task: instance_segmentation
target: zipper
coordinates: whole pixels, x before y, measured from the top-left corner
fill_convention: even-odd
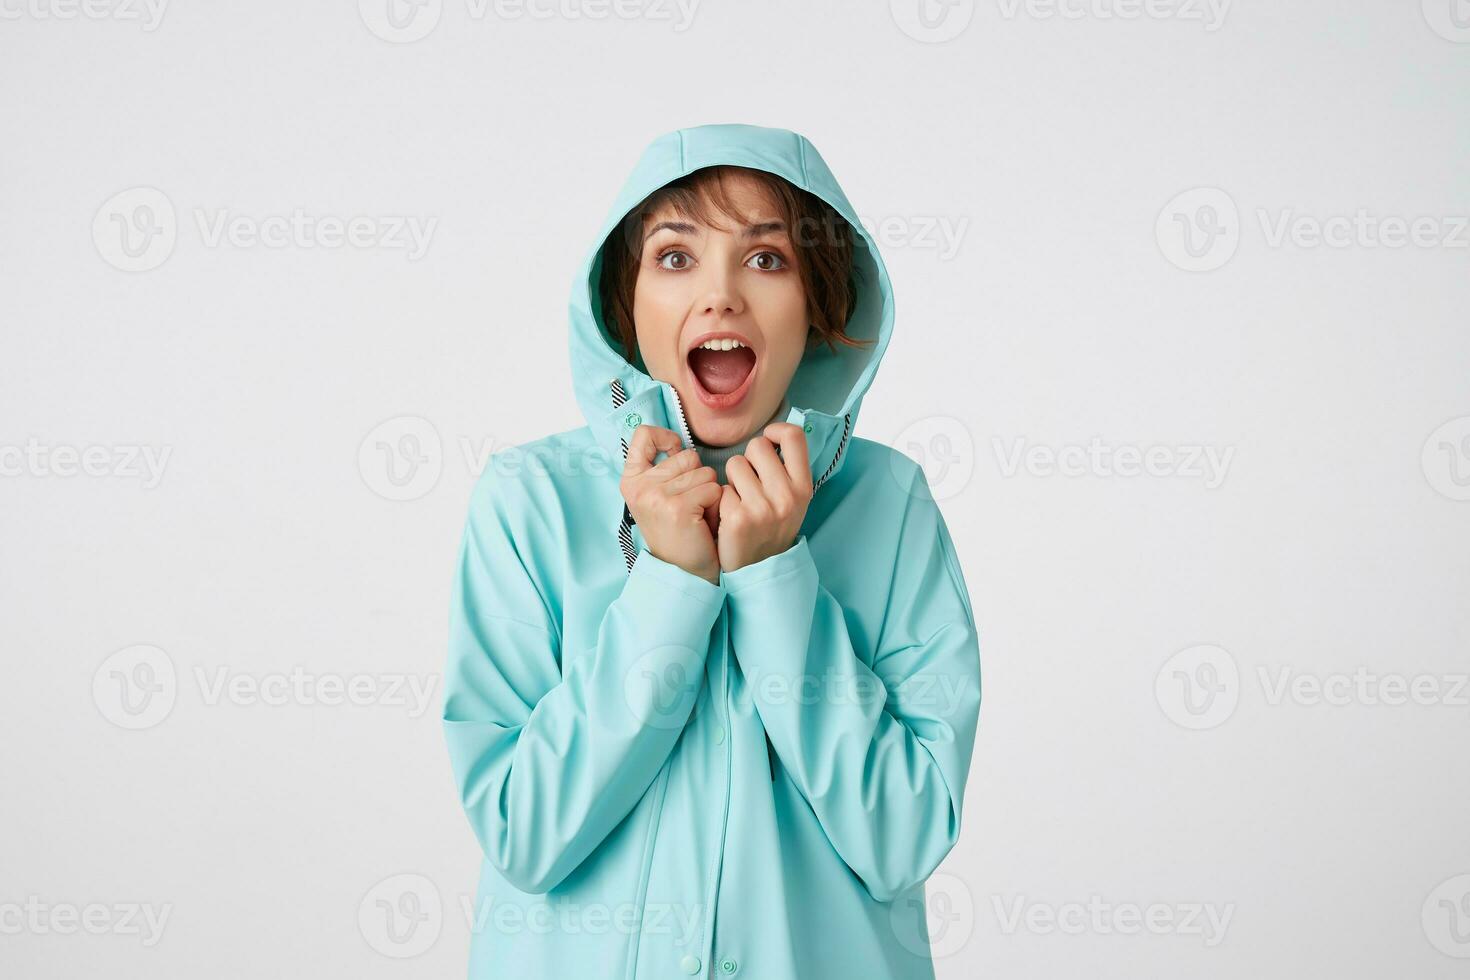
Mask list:
[[[684,444],[685,448],[693,448],[693,443],[692,434],[689,428],[683,407],[681,398],[676,388],[670,385],[670,390],[673,391],[677,410],[678,420],[684,440]]]

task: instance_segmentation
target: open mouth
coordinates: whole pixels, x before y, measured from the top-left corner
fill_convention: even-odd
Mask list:
[[[748,340],[729,331],[701,336],[687,354],[687,360],[698,398],[711,408],[720,409],[732,408],[741,401],[749,389],[754,378],[758,359]]]

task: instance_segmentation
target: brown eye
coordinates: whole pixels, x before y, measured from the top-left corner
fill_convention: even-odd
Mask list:
[[[687,253],[677,250],[671,250],[660,255],[656,261],[659,267],[673,271],[681,271],[687,268],[692,259]]]
[[[785,263],[781,256],[774,252],[764,251],[752,257],[750,261],[758,271],[776,271],[785,267]]]

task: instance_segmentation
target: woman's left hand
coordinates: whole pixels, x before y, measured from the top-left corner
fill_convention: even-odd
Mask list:
[[[813,493],[807,443],[802,428],[790,422],[771,423],[749,440],[744,454],[732,456],[726,464],[727,485],[722,489],[716,542],[721,571],[729,572],[788,550],[796,540]]]

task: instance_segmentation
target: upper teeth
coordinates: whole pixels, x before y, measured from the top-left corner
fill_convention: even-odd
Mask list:
[[[715,350],[729,350],[735,348],[748,346],[740,341],[730,338],[721,338],[707,341],[699,345],[700,348]]]

